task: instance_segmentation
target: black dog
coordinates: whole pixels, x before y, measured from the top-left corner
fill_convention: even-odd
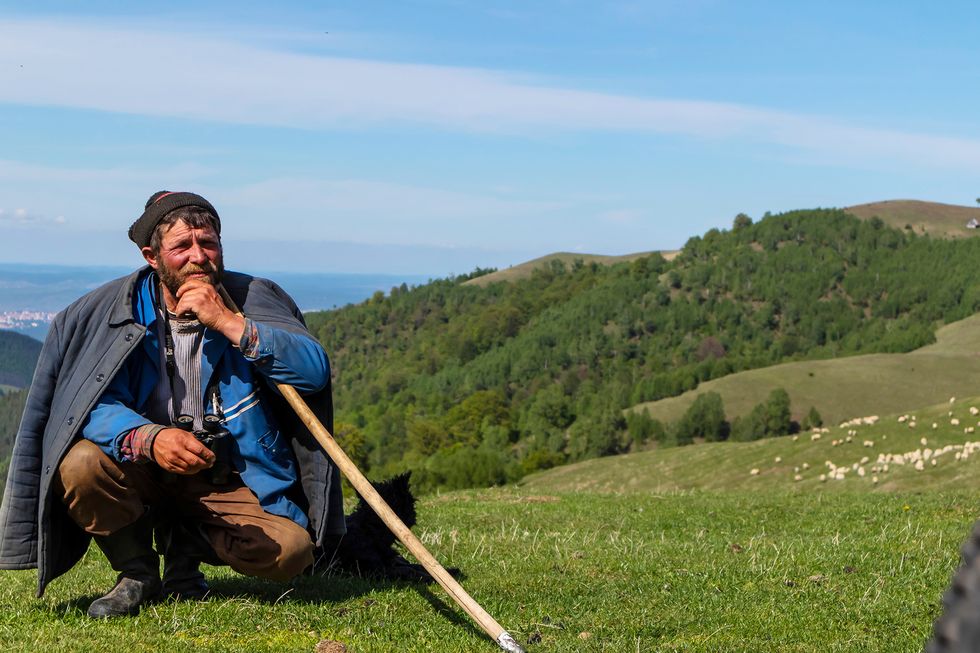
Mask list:
[[[338,545],[331,566],[354,575],[381,577],[386,579],[428,583],[435,581],[422,565],[411,563],[398,553],[394,548],[396,537],[358,494],[361,501],[356,509],[346,517],[347,532]],[[376,489],[385,501],[410,529],[416,522],[415,498],[410,488],[410,471],[377,484]],[[458,569],[447,569],[453,576],[458,577],[460,573]]]

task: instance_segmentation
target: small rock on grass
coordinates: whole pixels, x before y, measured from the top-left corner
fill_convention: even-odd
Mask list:
[[[318,642],[314,650],[314,653],[348,653],[348,649],[343,643],[333,640],[325,639]]]

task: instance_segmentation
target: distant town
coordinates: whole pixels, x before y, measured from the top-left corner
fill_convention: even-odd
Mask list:
[[[33,329],[47,325],[52,321],[56,314],[56,312],[22,310],[20,311],[6,311],[0,312],[0,329],[24,330]]]

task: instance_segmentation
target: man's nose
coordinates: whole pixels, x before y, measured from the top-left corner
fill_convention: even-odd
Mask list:
[[[208,256],[206,250],[199,244],[195,242],[191,246],[188,251],[188,257],[189,261],[198,264],[203,263],[208,260]]]

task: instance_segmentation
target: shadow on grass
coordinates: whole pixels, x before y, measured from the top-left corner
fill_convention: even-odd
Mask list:
[[[359,576],[329,571],[321,574],[301,577],[289,583],[281,583],[245,576],[222,576],[209,578],[211,592],[205,601],[222,601],[230,599],[244,599],[273,606],[280,604],[314,605],[335,603],[340,604],[377,591],[408,589],[416,591],[432,608],[436,613],[455,625],[468,631],[478,637],[483,637],[483,632],[468,619],[462,609],[448,603],[431,590],[435,583],[427,584],[402,580],[392,580],[374,576]],[[47,611],[60,617],[85,615],[90,603],[102,595],[87,593],[49,606]],[[158,600],[156,604],[164,604],[174,601],[170,598]],[[112,585],[106,585],[107,592]]]
[[[480,639],[486,637],[486,634],[468,618],[460,607],[448,604],[440,597],[433,593],[428,585],[417,584],[413,584],[414,588],[421,597],[428,602],[435,612],[458,627],[465,630]]]

